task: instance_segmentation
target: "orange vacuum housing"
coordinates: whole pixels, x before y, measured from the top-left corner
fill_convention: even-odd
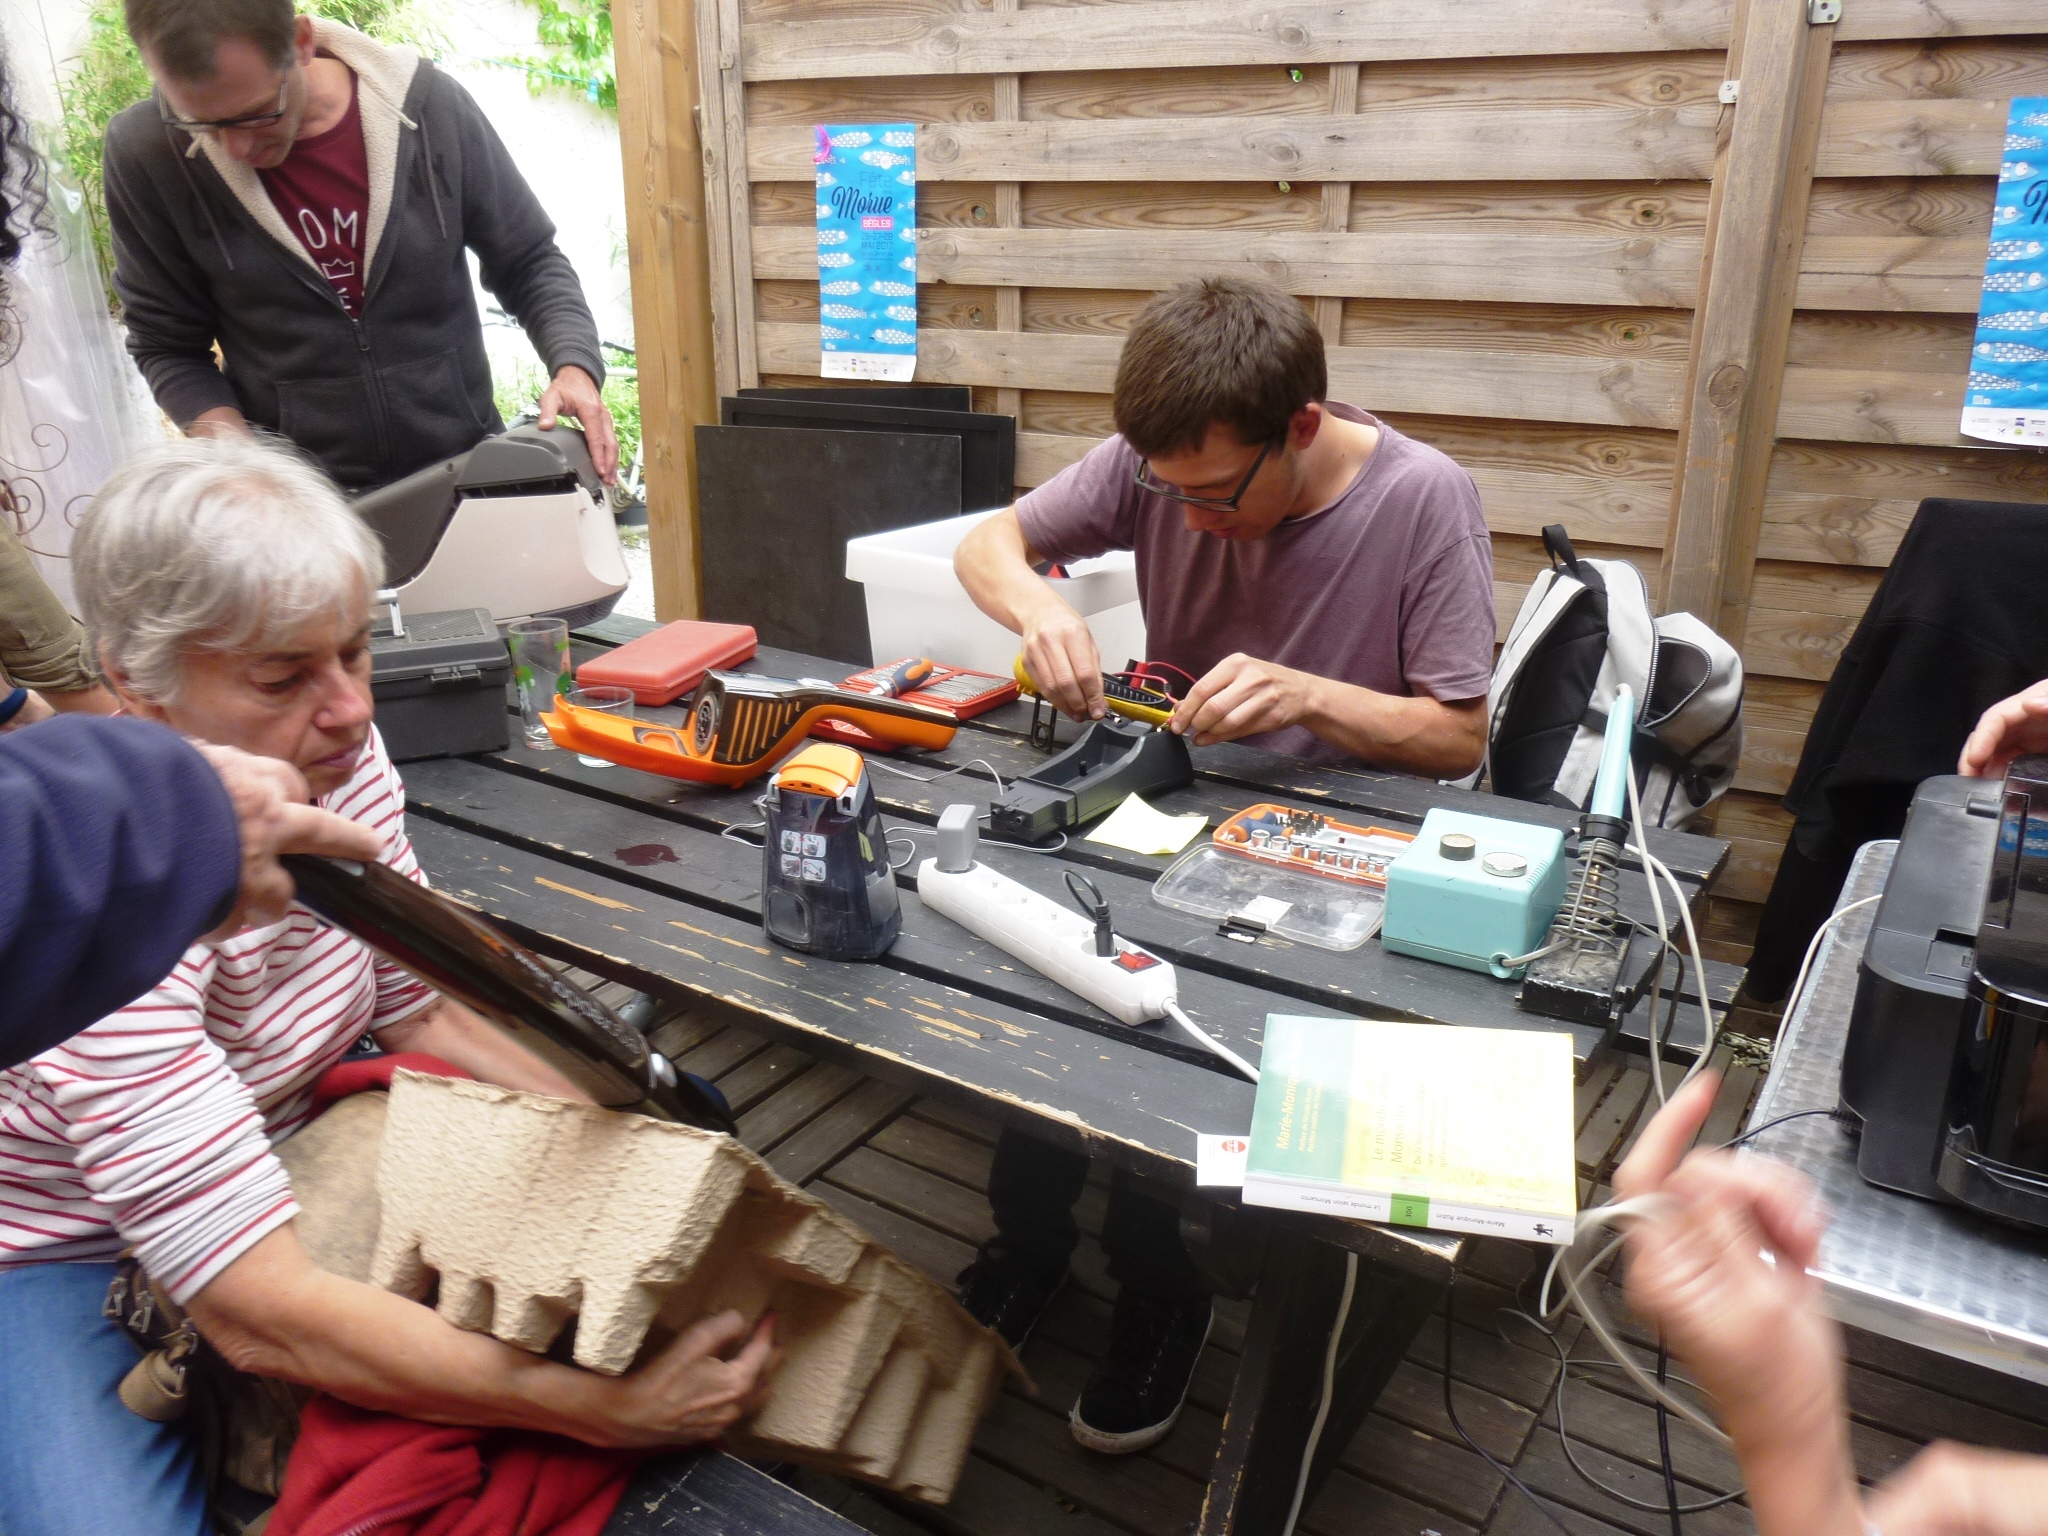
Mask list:
[[[765,773],[822,719],[849,721],[885,746],[941,749],[953,742],[957,721],[944,713],[893,699],[857,694],[826,683],[709,671],[691,699],[688,727],[668,726],[580,708],[560,697],[542,719],[557,746],[662,776],[737,787]]]

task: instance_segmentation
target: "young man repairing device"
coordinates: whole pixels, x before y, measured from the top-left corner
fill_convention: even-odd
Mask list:
[[[1020,634],[1026,662],[1048,697],[1076,719],[1103,716],[1102,659],[1084,620],[1037,575],[1037,567],[1133,549],[1150,656],[1194,680],[1170,725],[1198,745],[1235,740],[1320,763],[1355,763],[1443,778],[1468,773],[1482,756],[1495,626],[1489,539],[1472,479],[1448,458],[1353,407],[1328,400],[1323,338],[1296,299],[1258,282],[1215,278],[1182,285],[1149,303],[1130,328],[1117,371],[1113,407],[1118,434],[967,536],[956,553],[955,572],[980,609]],[[1076,1439],[1096,1450],[1130,1452],[1159,1441],[1172,1427],[1210,1323],[1211,1299],[1180,1238],[1176,1208],[1117,1176],[1101,1239],[1120,1287],[1109,1350],[1071,1414]],[[1086,1176],[1086,1158],[1006,1131],[989,1182],[999,1232],[960,1279],[967,1308],[1019,1346],[1061,1284],[1078,1234],[1070,1210]]]

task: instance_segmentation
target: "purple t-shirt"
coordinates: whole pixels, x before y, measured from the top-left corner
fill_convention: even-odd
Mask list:
[[[1057,563],[1121,549],[1133,550],[1150,655],[1199,677],[1236,652],[1384,693],[1458,701],[1487,694],[1496,632],[1489,539],[1473,480],[1453,460],[1353,407],[1329,401],[1332,414],[1378,428],[1378,444],[1346,492],[1321,511],[1283,522],[1266,538],[1240,543],[1188,530],[1181,506],[1134,485],[1140,457],[1116,434],[1015,504],[1020,528],[1034,552]],[[1246,738],[1248,744],[1318,762],[1351,762],[1349,754],[1300,726]]]

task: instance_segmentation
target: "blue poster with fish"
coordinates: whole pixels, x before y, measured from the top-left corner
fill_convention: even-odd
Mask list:
[[[815,125],[814,153],[820,297],[821,374],[825,377],[909,382],[916,365],[915,125],[911,123]]]
[[[2000,443],[2048,446],[2048,96],[2011,100],[1999,180],[1997,184],[1982,297],[1964,400],[1961,430],[1967,436]]]

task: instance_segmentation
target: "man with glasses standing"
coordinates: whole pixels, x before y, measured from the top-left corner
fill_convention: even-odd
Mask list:
[[[1150,656],[1190,681],[1170,725],[1199,745],[1236,740],[1303,759],[1449,777],[1468,773],[1482,758],[1495,629],[1489,537],[1471,478],[1449,458],[1354,407],[1329,400],[1323,339],[1300,302],[1260,282],[1218,278],[1184,284],[1149,302],[1128,331],[1113,390],[1116,435],[968,535],[956,553],[955,572],[982,611],[1019,633],[1029,666],[1049,697],[1075,718],[1102,717],[1101,659],[1085,621],[1038,576],[1038,567],[1133,549]],[[1146,1194],[1120,1170],[1113,1179],[1101,1240],[1119,1287],[1109,1348],[1069,1417],[1077,1441],[1101,1452],[1135,1452],[1165,1437],[1176,1418],[1212,1318],[1211,1296],[1182,1243],[1173,1197]],[[1071,1211],[1086,1178],[1087,1158],[1006,1130],[988,1184],[998,1232],[960,1279],[962,1303],[1019,1348],[1063,1282],[1078,1233]]]
[[[348,491],[368,489],[465,450],[500,429],[467,256],[475,251],[483,282],[523,327],[552,376],[540,403],[543,427],[565,414],[584,427],[596,468],[609,482],[617,472],[617,438],[598,391],[604,375],[595,323],[552,224],[488,122],[462,87],[409,49],[381,45],[338,23],[293,15],[290,0],[126,0],[126,22],[158,89],[113,119],[105,145],[105,187],[130,350],[162,409],[187,432],[271,429],[294,441]]]

